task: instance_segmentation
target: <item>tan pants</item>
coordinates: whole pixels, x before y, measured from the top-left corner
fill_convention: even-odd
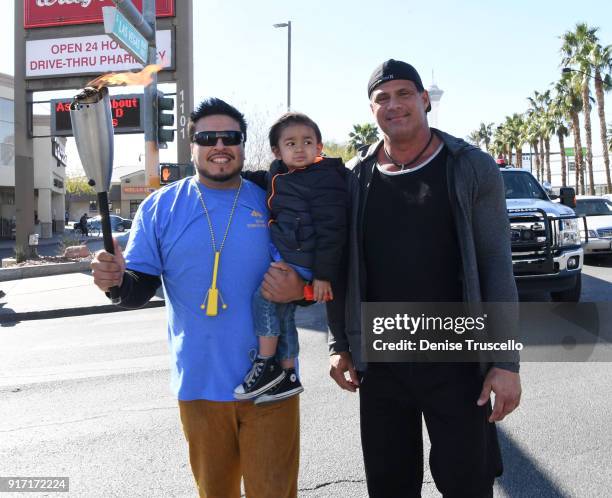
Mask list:
[[[286,400],[257,406],[250,402],[216,402],[204,400],[179,401],[180,414],[185,436],[188,442],[191,468],[197,484],[201,498],[238,498],[240,494],[240,480],[243,475],[247,498],[296,498],[299,460],[299,395]]]

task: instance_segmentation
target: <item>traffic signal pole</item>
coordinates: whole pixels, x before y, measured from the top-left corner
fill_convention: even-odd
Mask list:
[[[145,184],[151,188],[160,188],[159,167],[159,153],[157,131],[158,112],[157,103],[157,72],[152,75],[152,82],[144,88],[144,118],[145,152]],[[157,59],[157,52],[155,36],[156,28],[156,9],[155,0],[143,0],[143,16],[146,22],[151,26],[153,33],[152,39],[149,39],[148,56],[147,64],[155,64]]]
[[[153,73],[151,83],[144,88],[143,104],[144,118],[145,151],[145,185],[151,188],[159,188],[160,184],[159,171],[159,152],[157,132],[158,111],[157,106],[157,73]],[[156,33],[156,0],[143,0],[143,11],[141,15],[130,0],[112,0],[116,7],[130,22],[148,42],[147,65],[155,64],[157,60]]]

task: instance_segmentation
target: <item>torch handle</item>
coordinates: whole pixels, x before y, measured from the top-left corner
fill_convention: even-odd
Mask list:
[[[111,226],[107,192],[100,192],[97,194],[98,198],[98,203],[101,219],[101,223],[105,250],[114,255],[114,247],[112,235],[112,230]],[[121,301],[119,287],[115,286],[109,289],[112,304],[119,304]]]

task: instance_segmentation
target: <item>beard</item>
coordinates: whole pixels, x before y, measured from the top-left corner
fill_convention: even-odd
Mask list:
[[[242,170],[242,166],[235,169],[221,172],[217,173],[212,173],[205,168],[197,166],[197,170],[200,176],[212,181],[219,183],[227,182],[232,180],[239,176]]]

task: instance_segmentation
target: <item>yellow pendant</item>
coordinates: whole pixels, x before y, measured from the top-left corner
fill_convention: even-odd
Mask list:
[[[208,292],[206,310],[206,316],[216,316],[218,313],[218,289],[214,288],[210,288]]]
[[[206,305],[202,304],[200,309],[206,309],[206,316],[217,316],[218,312],[218,304],[219,298],[221,298],[222,304],[222,309],[227,309],[227,305],[224,303],[217,287],[218,267],[219,269],[220,252],[216,251],[215,253],[211,286],[208,291],[205,299]]]

